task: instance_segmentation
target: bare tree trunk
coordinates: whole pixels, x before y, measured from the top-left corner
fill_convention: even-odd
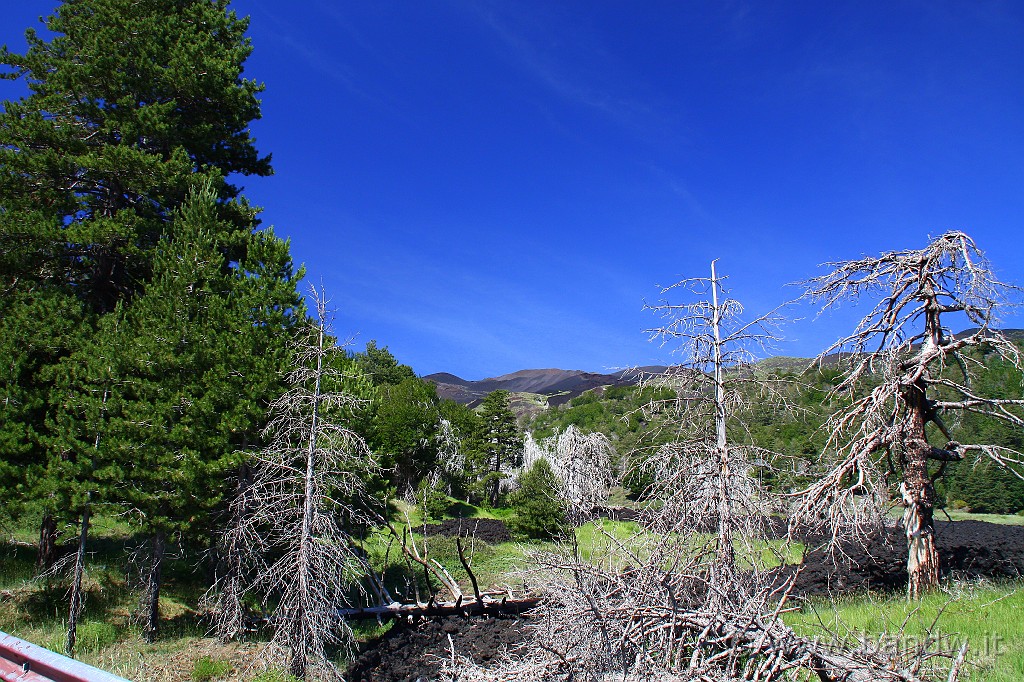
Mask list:
[[[310,544],[314,541],[312,535],[313,518],[316,511],[314,507],[316,468],[317,436],[319,429],[322,366],[323,358],[322,353],[318,353],[316,358],[317,364],[312,400],[312,410],[307,448],[303,515],[298,557],[299,583],[298,607],[300,612],[294,620],[296,631],[292,641],[299,644],[291,649],[290,673],[298,679],[305,679],[308,654],[307,600],[312,591],[311,583],[313,579],[310,562],[314,552]],[[322,325],[318,337],[318,348],[323,349],[325,341]]]
[[[905,469],[905,479],[900,489],[905,509],[903,516],[908,548],[908,593],[911,598],[918,598],[925,592],[936,587],[939,582],[939,557],[935,539],[933,512],[935,491],[928,475],[926,453],[931,448],[923,441],[914,441],[908,444],[907,465]]]
[[[732,510],[730,500],[730,485],[731,467],[726,428],[727,418],[721,331],[722,310],[719,305],[718,296],[719,281],[716,275],[714,260],[711,265],[712,319],[712,329],[714,337],[713,352],[715,403],[716,451],[719,457],[718,522],[718,539],[716,572],[729,576],[735,567],[735,555],[732,541],[733,527]]]
[[[304,680],[306,676],[307,660],[307,653],[302,647],[295,648],[290,652],[289,667],[289,673],[297,679]],[[296,621],[294,626],[296,631],[293,634],[294,641],[306,641],[305,620],[303,613]]]
[[[150,643],[154,642],[159,632],[159,603],[162,563],[165,552],[166,536],[163,530],[156,532],[152,539],[152,552],[150,568],[147,580],[145,611],[146,609],[145,635],[146,641]]]
[[[37,555],[37,574],[42,575],[52,568],[56,560],[57,524],[55,517],[51,514],[47,513],[43,517],[41,521]]]
[[[500,490],[501,457],[500,452],[496,452],[492,466],[492,471],[495,475],[491,484],[490,489],[489,501],[492,508],[497,506],[499,498]]]
[[[917,599],[925,592],[939,586],[939,557],[936,544],[933,518],[935,493],[927,465],[931,447],[925,438],[925,392],[916,386],[904,392],[904,397],[911,413],[908,420],[909,433],[905,446],[904,480],[901,486],[902,499],[905,508],[903,518],[908,548],[908,596]]]
[[[80,521],[80,532],[71,592],[69,613],[66,637],[65,650],[68,656],[74,656],[76,643],[78,620],[81,614],[83,604],[82,593],[82,581],[84,570],[85,553],[90,519],[90,507],[86,506],[82,513]]]

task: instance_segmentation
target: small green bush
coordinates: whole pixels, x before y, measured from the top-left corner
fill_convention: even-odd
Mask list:
[[[215,679],[224,677],[228,675],[232,669],[232,665],[228,661],[210,658],[209,656],[204,656],[195,661],[191,675],[191,679],[196,682],[209,682]]]
[[[530,469],[519,477],[519,488],[512,494],[510,499],[517,514],[509,521],[513,530],[534,539],[543,539],[554,538],[563,532],[566,524],[564,504],[560,498],[559,483],[546,459],[538,459]]]
[[[454,567],[460,565],[456,538],[444,536],[434,536],[425,540],[429,557],[436,560],[445,565]],[[463,538],[462,543],[466,557],[471,560],[476,559],[482,561],[486,560],[494,556],[495,552],[492,546],[482,541]]]

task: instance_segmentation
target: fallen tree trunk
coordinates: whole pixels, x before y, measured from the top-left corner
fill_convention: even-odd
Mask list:
[[[437,618],[455,615],[469,616],[518,615],[535,608],[540,602],[540,598],[509,598],[507,595],[500,599],[486,594],[479,599],[473,597],[465,598],[460,596],[457,600],[444,602],[431,601],[426,603],[394,603],[370,607],[339,609],[336,614],[347,619],[386,618],[416,620],[427,618]]]

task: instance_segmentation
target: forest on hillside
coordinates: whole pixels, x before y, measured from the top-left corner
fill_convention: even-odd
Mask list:
[[[642,452],[656,443],[658,430],[644,420],[640,408],[663,395],[667,389],[648,386],[618,385],[589,390],[562,403],[521,420],[532,441],[546,441],[573,427],[585,433],[600,433],[607,437],[614,448],[625,485],[631,491],[642,490],[642,482],[635,477],[636,468],[629,465],[629,453]],[[801,479],[797,471],[811,472],[827,440],[827,433],[823,427],[837,406],[825,399],[842,378],[837,368],[815,368],[810,360],[798,363],[786,362],[783,370],[771,373],[789,381],[792,401],[798,410],[782,413],[752,409],[744,422],[751,441],[768,451],[788,453],[798,459],[790,468],[794,481]],[[936,482],[938,506],[981,513],[1014,514],[1024,511],[1024,481],[1013,472],[989,460],[951,466]],[[975,440],[993,443],[1019,450],[1024,444],[1024,433],[1003,423],[972,416],[964,419],[960,428]],[[998,357],[990,357],[979,389],[988,394],[1013,395],[1022,384],[1021,372],[1011,364]],[[801,371],[793,371],[796,363]]]
[[[911,592],[918,597],[939,582],[932,509],[943,506],[995,512],[1024,511],[1024,483],[1013,475],[1024,452],[1020,349],[992,326],[1006,291],[969,235],[951,231],[921,247],[851,262],[808,284],[809,297],[828,306],[867,282],[882,301],[861,327],[822,354],[843,351],[843,361],[796,373],[759,370],[756,342],[772,338],[774,312],[745,321],[715,271],[665,291],[687,302],[652,306],[662,335],[683,348],[683,362],[631,386],[595,389],[522,422],[513,415],[507,391],[493,391],[475,410],[438,397],[435,387],[374,340],[360,350],[343,346],[344,311],[330,311],[327,292],[305,287],[287,242],[263,227],[237,181],[271,173],[270,157],[257,150],[248,125],[260,116],[260,84],[241,75],[253,47],[227,1],[142,2],[64,2],[48,20],[49,37],[30,32],[27,52],[0,51],[5,76],[28,84],[29,95],[5,102],[0,118],[0,521],[6,529],[33,528],[36,575],[66,591],[64,649],[74,655],[97,519],[117,519],[141,545],[131,554],[142,634],[151,643],[163,636],[166,576],[182,555],[203,593],[203,616],[222,639],[258,636],[296,678],[326,676],[354,635],[343,617],[361,609],[437,608],[437,584],[470,603],[470,591],[421,548],[413,527],[485,508],[506,519],[518,538],[558,541],[615,506],[636,511],[640,530],[600,563],[567,542],[537,560],[547,576],[529,598],[543,603],[553,645],[523,679],[552,679],[574,665],[594,679],[611,671],[772,678],[798,668],[832,680],[897,668],[909,680],[919,658],[859,658],[829,649],[781,624],[777,567],[790,556],[776,544],[797,537],[858,538],[901,507],[910,548]],[[459,539],[450,553],[472,578],[473,603],[501,610],[479,586]],[[974,333],[954,337],[941,316],[958,314],[976,325]],[[766,534],[777,518],[794,524],[791,534]]]

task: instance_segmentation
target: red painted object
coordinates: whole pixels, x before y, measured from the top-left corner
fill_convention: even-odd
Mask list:
[[[128,680],[77,661],[0,631],[0,679],[4,682],[129,682]]]

